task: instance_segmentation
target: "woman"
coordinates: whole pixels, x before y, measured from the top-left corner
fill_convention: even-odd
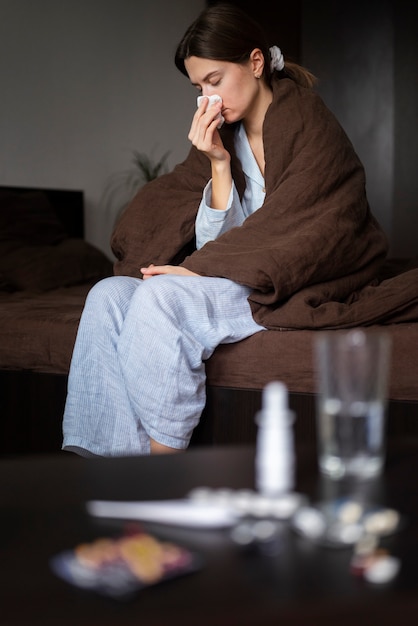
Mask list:
[[[386,251],[386,239],[370,212],[367,202],[363,168],[343,130],[312,89],[314,77],[300,66],[286,62],[278,47],[269,48],[261,28],[235,7],[218,4],[204,11],[186,32],[176,51],[175,64],[204,97],[193,118],[189,134],[192,148],[185,162],[141,189],[119,221],[112,239],[116,276],[96,284],[87,298],[73,355],[64,420],[64,448],[85,456],[159,453],[185,449],[205,405],[205,362],[220,343],[236,342],[258,332],[283,325],[289,305],[308,294],[321,314],[319,323],[308,310],[313,327],[328,323],[327,304],[342,300],[373,280]],[[207,96],[220,95],[221,102],[210,106]],[[226,123],[218,129],[220,114]]]

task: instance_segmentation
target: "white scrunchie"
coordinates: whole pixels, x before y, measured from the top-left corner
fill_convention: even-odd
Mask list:
[[[280,71],[284,69],[285,64],[283,55],[279,47],[275,46],[271,46],[269,50],[270,51],[271,59],[270,67],[271,71],[275,70]]]

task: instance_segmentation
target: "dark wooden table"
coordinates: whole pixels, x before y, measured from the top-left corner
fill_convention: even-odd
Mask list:
[[[131,601],[123,603],[74,588],[55,576],[49,566],[49,558],[63,550],[118,530],[123,523],[94,520],[86,514],[85,504],[88,499],[149,499],[182,498],[193,488],[199,486],[245,488],[254,486],[254,449],[250,447],[192,449],[180,455],[123,459],[86,460],[63,453],[57,456],[1,460],[0,465],[0,626],[28,625],[57,626],[155,625],[232,626],[283,624],[319,625],[416,624],[418,617],[418,442],[397,442],[390,444],[384,476],[370,487],[373,498],[402,512],[407,521],[404,529],[386,540],[386,547],[401,560],[401,571],[391,583],[376,586],[354,576],[349,571],[351,550],[319,547],[298,536],[289,528],[284,528],[277,553],[269,555],[258,549],[246,551],[234,545],[227,530],[195,530],[156,526],[151,527],[154,533],[184,544],[203,555],[204,565],[200,571],[142,591]],[[297,490],[316,500],[335,495],[336,489],[318,477],[314,447],[297,449]]]

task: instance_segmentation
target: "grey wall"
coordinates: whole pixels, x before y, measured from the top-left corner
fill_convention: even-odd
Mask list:
[[[173,66],[174,47],[188,25],[206,4],[205,0],[44,0],[0,0],[0,184],[84,189],[86,200],[86,238],[110,253],[108,241],[120,200],[109,207],[102,194],[112,176],[129,168],[133,149],[159,157],[170,149],[169,167],[182,159],[189,149],[187,134],[195,104],[195,91]],[[274,5],[266,1],[236,0],[267,23],[272,39],[286,53],[307,65],[320,77],[318,89],[347,131],[366,168],[369,203],[390,238],[392,254],[407,256],[418,255],[418,83],[417,78],[418,40],[414,4],[406,0],[351,0],[350,4],[335,0],[277,0]]]
[[[336,0],[307,0],[302,3],[302,60],[320,79],[318,90],[340,121],[350,137],[366,169],[368,198],[373,211],[389,237],[392,256],[418,256],[418,153],[417,148],[418,116],[417,79],[418,37],[416,22],[413,18],[413,4],[406,1],[372,0],[343,3]]]
[[[205,5],[204,0],[154,0],[150,2],[135,0],[0,0],[0,184],[78,189],[84,190],[86,203],[86,237],[105,251],[110,252],[108,241],[118,207],[108,206],[103,195],[109,180],[116,174],[129,168],[133,150],[152,154],[157,158],[170,149],[169,166],[184,158],[189,148],[187,134],[195,104],[195,91],[173,65],[175,46],[187,27]]]
[[[418,21],[416,15],[416,3],[405,0],[397,1],[394,8],[394,21],[395,25],[394,42],[395,69],[394,94],[394,186],[391,236],[395,253],[401,256],[418,256]]]

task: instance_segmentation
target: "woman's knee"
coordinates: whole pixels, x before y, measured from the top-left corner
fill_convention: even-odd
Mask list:
[[[86,306],[103,307],[107,307],[111,303],[120,304],[125,303],[131,299],[134,292],[138,286],[142,281],[133,277],[111,276],[103,279],[96,283],[89,292],[86,301]]]
[[[182,316],[184,311],[188,309],[188,301],[191,296],[192,292],[189,284],[185,290],[185,284],[184,277],[169,275],[159,275],[143,281],[143,286],[139,292],[135,294],[134,301],[141,300],[141,307],[145,306],[145,308],[153,307],[157,307],[159,311],[165,311],[169,312],[171,316],[177,314]]]

